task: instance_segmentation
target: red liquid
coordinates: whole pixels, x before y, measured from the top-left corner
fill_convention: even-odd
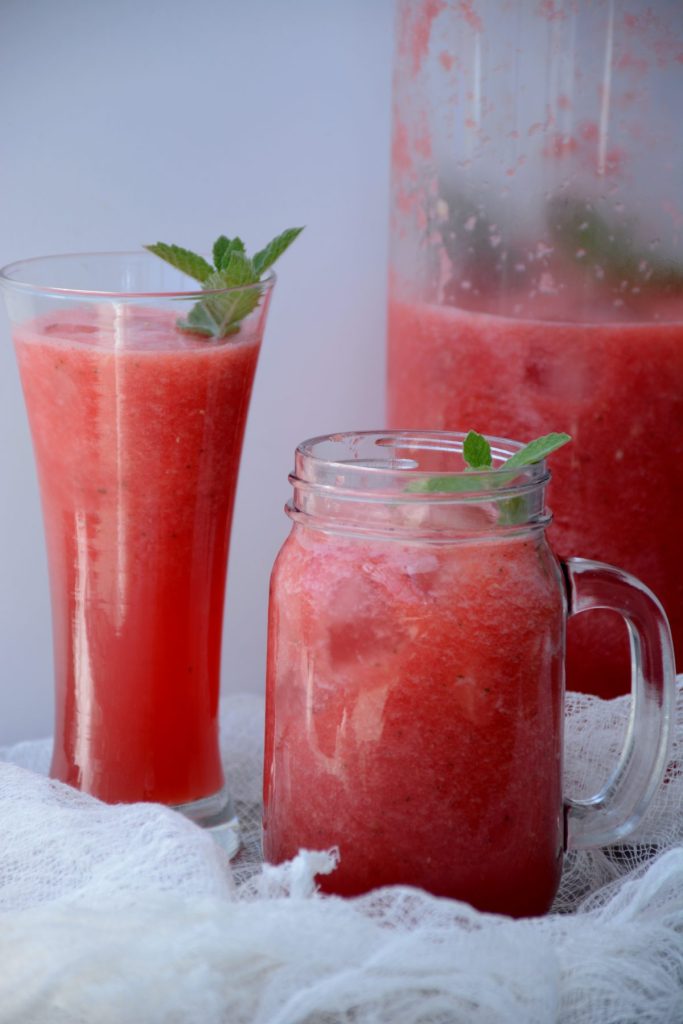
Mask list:
[[[264,851],[268,861],[291,859],[300,849],[340,848],[340,867],[319,881],[323,890],[351,896],[387,884],[410,884],[490,910],[517,915],[543,913],[550,905],[559,881],[563,838],[561,772],[563,598],[557,565],[545,543],[529,537],[475,544],[412,544],[340,537],[296,526],[280,554],[272,576],[267,695]]]
[[[24,326],[15,333],[15,344],[32,432],[42,498],[50,574],[56,690],[56,733],[51,775],[110,802],[148,800],[177,804],[212,795],[223,786],[217,732],[220,652],[225,577],[232,510],[244,428],[260,342],[253,326],[222,342],[209,341],[175,329],[175,314],[146,309],[123,309],[114,323],[109,307],[71,310]]]
[[[683,322],[595,324],[514,320],[446,307],[394,303],[389,308],[389,423],[390,427],[483,431],[526,441],[550,431],[568,431],[574,442],[552,456],[552,505],[555,519],[549,536],[558,555],[593,558],[621,567],[643,580],[661,599],[670,620],[680,671],[683,667],[683,537],[681,522],[683,495]],[[628,645],[625,627],[613,614],[600,612],[572,621],[569,633],[568,686],[611,697],[628,688]]]

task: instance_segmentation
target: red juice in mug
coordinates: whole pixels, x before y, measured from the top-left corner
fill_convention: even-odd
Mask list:
[[[318,880],[322,891],[350,897],[389,884],[416,885],[434,894],[470,902],[479,909],[519,916],[547,912],[559,884],[564,849],[608,844],[629,833],[641,817],[664,772],[674,690],[673,659],[666,619],[656,598],[641,583],[616,568],[581,558],[558,562],[544,534],[551,518],[543,499],[549,475],[535,448],[505,470],[505,464],[521,444],[489,437],[493,467],[474,459],[464,434],[427,431],[390,431],[338,434],[306,441],[297,448],[288,513],[294,525],[276,560],[271,580],[267,672],[263,836],[265,858],[276,863],[293,858],[300,849],[339,849],[338,868]],[[623,617],[636,634],[634,726],[627,738],[618,781],[607,795],[576,804],[564,794],[562,781],[565,620],[606,606]]]
[[[278,681],[268,707],[266,763],[274,767],[266,777],[264,849],[267,859],[281,862],[300,850],[339,847],[340,864],[332,874],[319,879],[322,890],[350,896],[407,880],[437,895],[464,898],[481,908],[510,913],[541,913],[549,907],[559,882],[563,844],[560,791],[563,611],[557,566],[546,544],[534,537],[485,544],[424,546],[332,536],[297,526],[281,551],[273,573],[269,679]]]

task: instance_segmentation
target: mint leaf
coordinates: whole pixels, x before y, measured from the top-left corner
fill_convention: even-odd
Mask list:
[[[513,468],[529,465],[540,461],[550,454],[570,441],[571,437],[565,433],[550,433],[531,442],[510,457],[500,468],[506,470]]]
[[[183,329],[199,333],[204,334],[210,337],[220,337],[220,319],[216,319],[212,314],[205,302],[198,302],[191,309],[186,319],[177,319],[177,325]]]
[[[207,292],[190,311],[186,318],[177,320],[178,327],[211,337],[223,337],[238,331],[242,322],[258,305],[263,293],[260,283],[263,274],[286,250],[304,228],[288,229],[274,239],[251,260],[246,254],[244,242],[238,237],[231,239],[225,235],[219,236],[214,243],[212,253],[215,267],[211,266],[203,257],[181,247],[160,242],[144,248],[202,283],[202,291]]]
[[[433,478],[413,481],[405,488],[408,493],[437,493],[472,492],[490,487],[491,483],[484,479],[485,469],[480,477],[470,473],[451,474]]]
[[[199,281],[203,283],[213,270],[210,264],[201,256],[191,251],[175,245],[168,245],[161,242],[143,247],[178,269]]]
[[[504,526],[511,526],[521,524],[528,516],[528,509],[526,497],[518,495],[499,502],[498,517],[498,524]]]
[[[466,437],[463,446],[463,456],[464,460],[471,469],[486,469],[491,467],[492,463],[491,449],[489,443],[486,438],[474,431],[470,431]]]
[[[468,468],[467,472],[450,474],[410,482],[406,488],[408,493],[440,493],[471,492],[506,486],[515,478],[508,471],[538,462],[571,440],[570,435],[563,433],[551,433],[532,441],[509,458],[500,466],[493,468],[490,446],[486,438],[474,431],[469,431],[463,444],[463,456]],[[511,522],[515,522],[521,507],[517,498],[511,498],[507,503]],[[505,512],[501,509],[501,523],[505,522]]]
[[[255,275],[252,261],[246,256],[243,244],[240,245],[234,244],[224,251],[221,261],[220,270],[227,270],[232,262],[237,261],[245,260],[249,266],[252,279],[257,280],[259,276]],[[240,239],[235,239],[235,243],[239,243]]]
[[[212,250],[214,265],[217,270],[220,270],[222,258],[225,251],[231,247],[231,241],[225,235],[221,235],[214,243]]]
[[[238,250],[227,250],[224,255],[220,270],[211,276],[204,284],[205,289],[221,287],[239,287],[257,283],[260,276],[256,272],[252,261],[242,252]],[[223,284],[211,283],[222,279]]]
[[[241,261],[237,258],[230,274],[228,271],[215,272],[204,282],[204,289],[209,293],[197,305],[204,308],[215,325],[214,335],[220,338],[237,330],[241,321],[256,308],[261,297],[261,288],[254,282],[253,269],[245,264],[244,256]],[[188,322],[199,325],[207,320],[199,315],[192,320],[188,316]]]
[[[222,234],[213,245],[213,253],[214,263],[217,270],[221,270],[229,257],[234,252],[245,253],[245,246],[242,240],[238,237],[231,239]]]
[[[303,228],[292,228],[285,231],[270,242],[264,249],[260,251],[254,256],[253,261],[254,266],[259,277],[280,257],[298,236],[302,232]]]

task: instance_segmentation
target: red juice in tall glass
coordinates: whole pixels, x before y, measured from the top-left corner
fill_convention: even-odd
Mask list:
[[[82,304],[78,308],[61,310],[15,327],[14,339],[35,449],[46,534],[52,600],[57,719],[51,775],[110,802],[145,800],[182,805],[218,792],[224,784],[217,739],[220,655],[226,565],[236,481],[248,406],[261,341],[262,319],[245,323],[239,333],[216,341],[177,328],[175,312],[132,305]]]

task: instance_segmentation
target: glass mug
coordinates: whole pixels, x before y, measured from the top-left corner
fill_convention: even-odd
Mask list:
[[[385,884],[414,884],[435,894],[465,900],[482,910],[521,916],[547,912],[558,888],[564,849],[604,845],[621,839],[637,825],[663,777],[667,756],[674,685],[673,651],[668,623],[658,599],[636,579],[608,565],[576,558],[559,563],[544,536],[551,519],[543,498],[549,475],[544,462],[506,472],[499,468],[521,445],[490,437],[495,471],[464,471],[462,433],[389,432],[340,434],[306,441],[298,447],[287,512],[294,525],[273,567],[270,597],[264,795],[264,856],[277,864],[303,848],[339,847],[340,865],[320,882],[322,890],[351,896]],[[625,619],[631,639],[633,714],[621,756],[604,788],[588,799],[570,800],[562,791],[565,628],[568,617],[598,608],[611,608]]]

